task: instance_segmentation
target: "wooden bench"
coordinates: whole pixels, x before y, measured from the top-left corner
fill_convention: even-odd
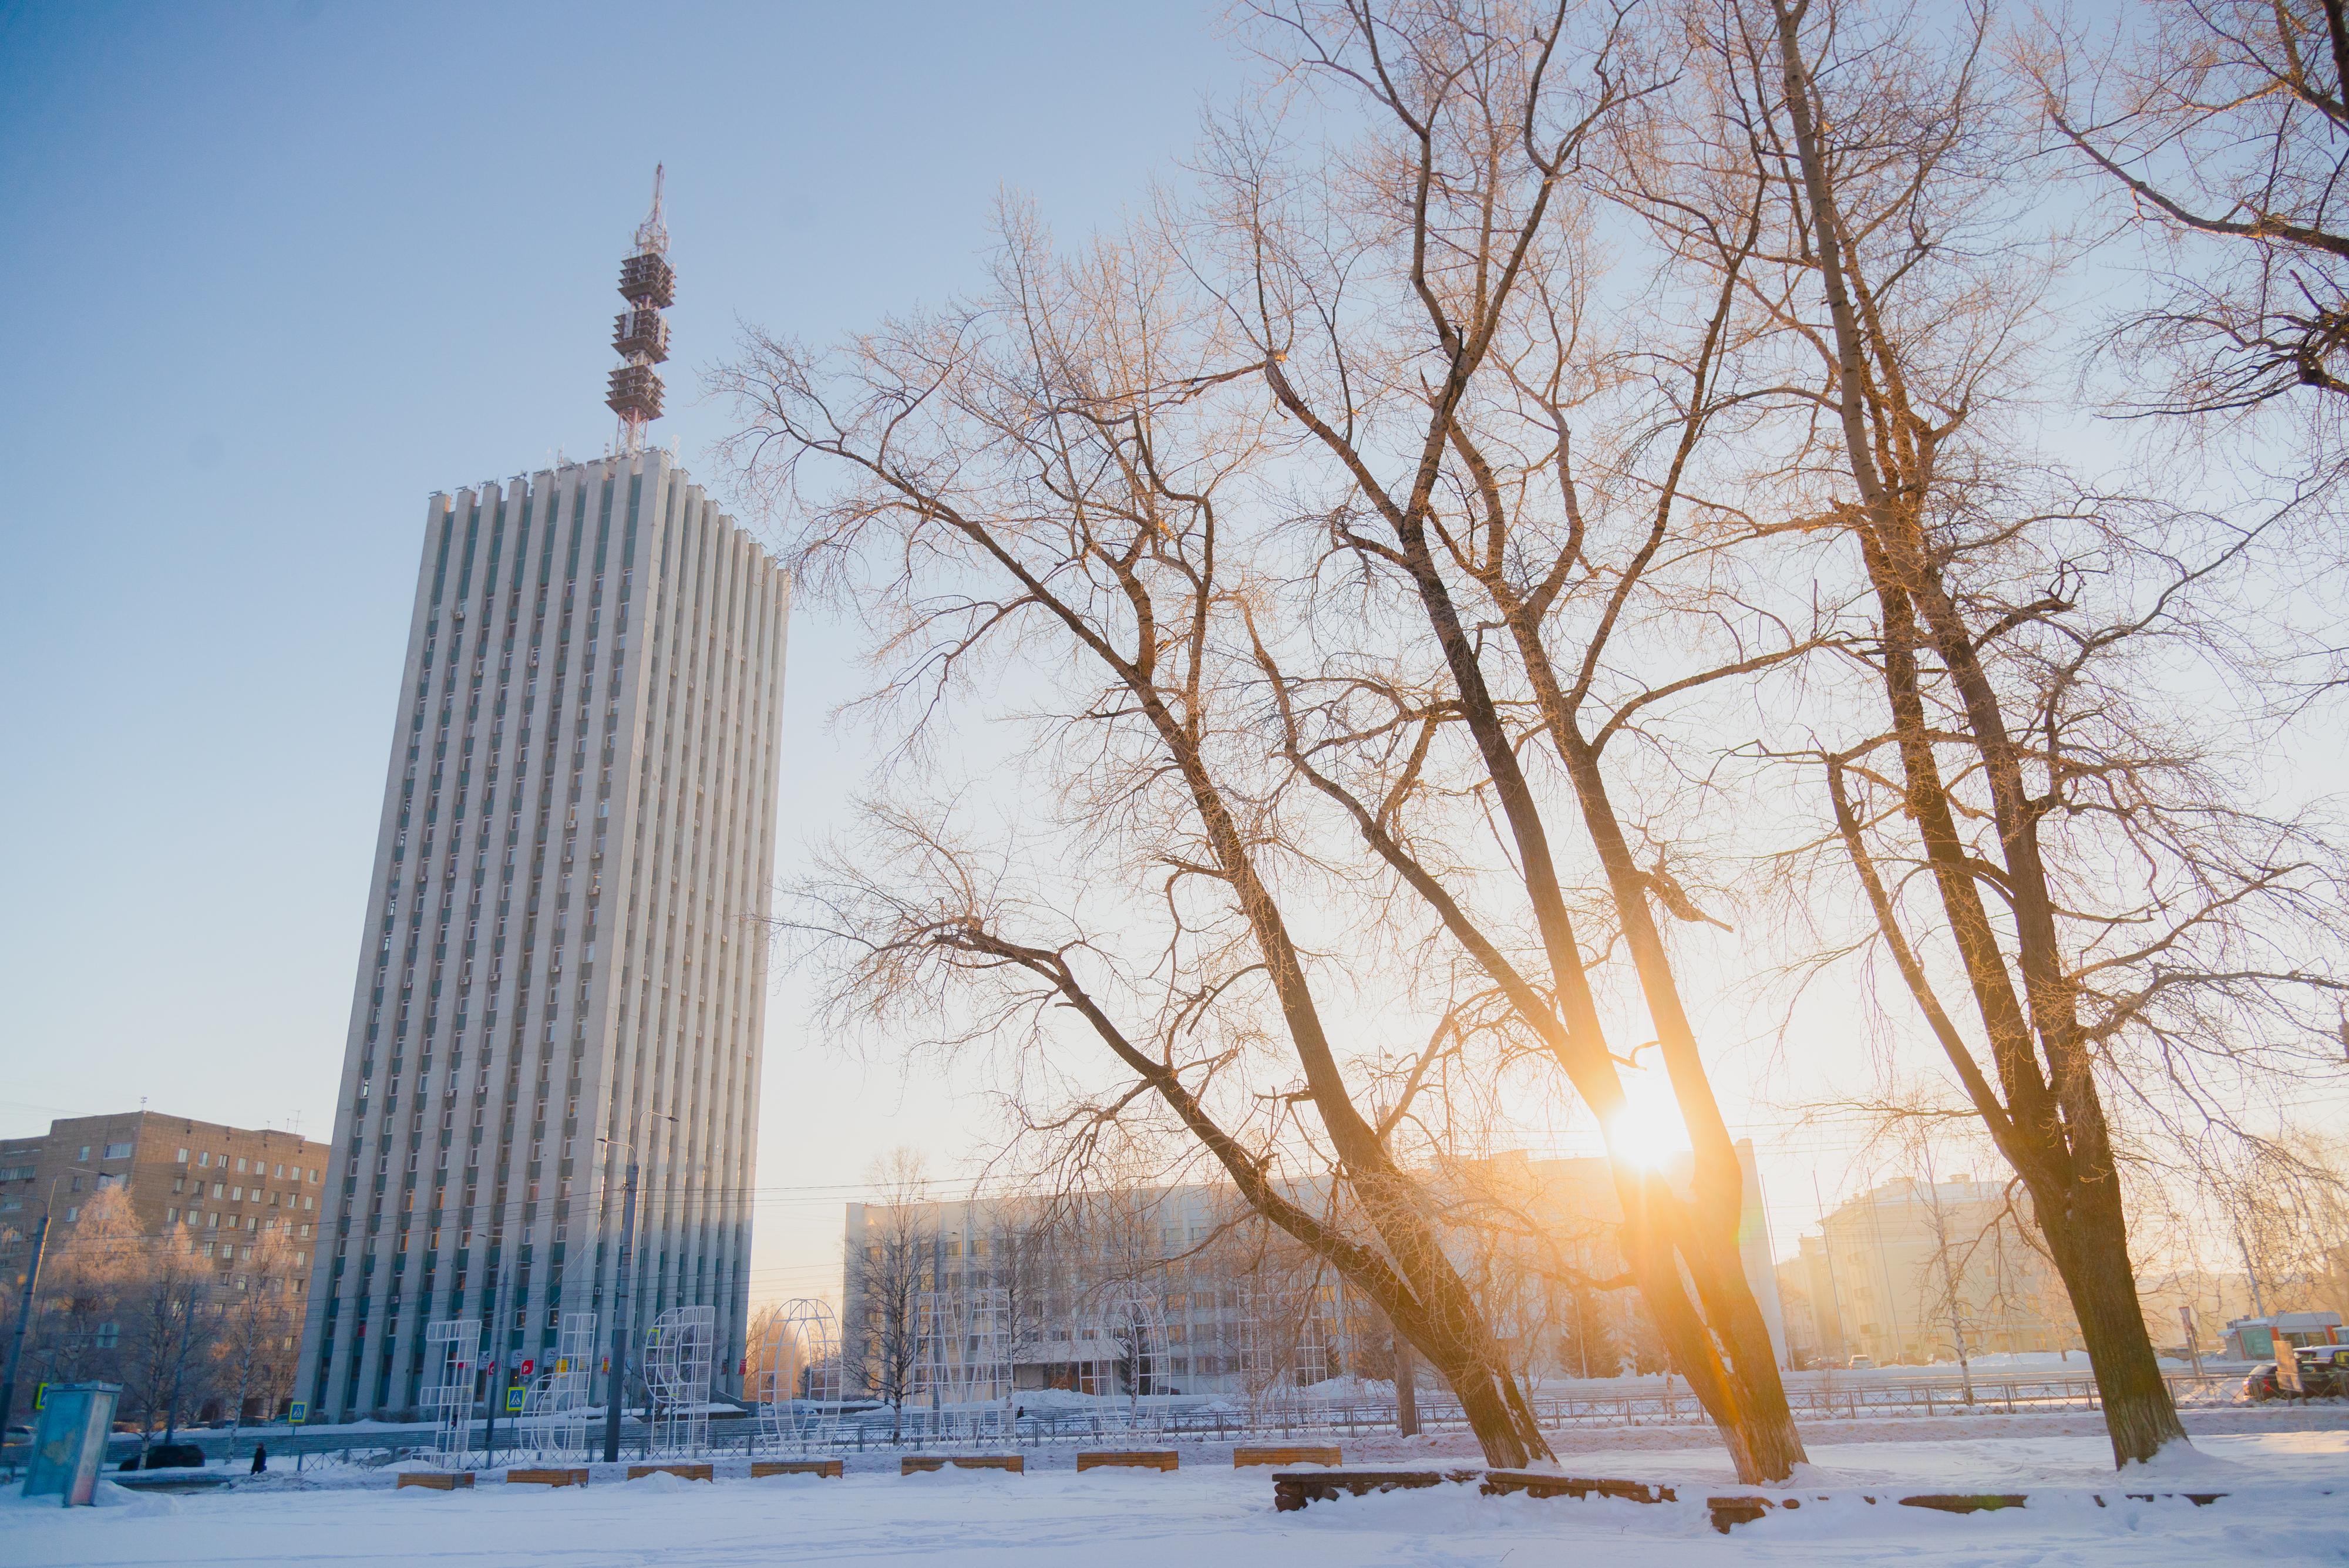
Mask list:
[[[633,1480],[657,1474],[670,1474],[692,1480],[714,1481],[714,1466],[709,1462],[672,1462],[634,1465],[628,1466],[626,1479]]]
[[[589,1481],[589,1470],[585,1468],[526,1468],[510,1469],[505,1477],[507,1484],[532,1484],[554,1487],[585,1486]]]
[[[1235,1468],[1262,1465],[1322,1464],[1335,1467],[1341,1463],[1340,1449],[1334,1446],[1267,1447],[1234,1447],[1233,1462]]]
[[[950,1464],[958,1469],[995,1469],[1024,1474],[1024,1454],[988,1454],[984,1455],[926,1455],[906,1456],[901,1459],[901,1475],[936,1471]]]
[[[1489,1496],[1521,1494],[1539,1499],[1563,1497],[1581,1499],[1594,1495],[1643,1503],[1676,1501],[1676,1493],[1671,1487],[1610,1478],[1576,1477],[1544,1471],[1492,1470],[1485,1472],[1481,1492]]]
[[[1982,1493],[1978,1494],[1922,1494],[1893,1500],[1868,1494],[1848,1494],[1857,1501],[1870,1505],[1895,1501],[1899,1505],[1959,1514],[1993,1511],[2027,1507],[2028,1494]],[[1795,1511],[1803,1506],[1806,1498],[1757,1495],[1711,1496],[1706,1501],[1714,1530],[1726,1535],[1733,1526],[1761,1519],[1773,1510]],[[2228,1495],[2222,1492],[2121,1493],[2126,1500],[2151,1501],[2182,1498],[2197,1506],[2208,1506]],[[2091,1494],[2091,1499],[2099,1508],[2110,1506],[2103,1494]],[[1814,1494],[1808,1501],[1825,1503],[1833,1500],[1826,1494]]]
[[[473,1471],[457,1472],[400,1472],[397,1478],[395,1490],[416,1487],[432,1490],[450,1490],[473,1488],[475,1477]]]
[[[1955,1513],[1967,1513],[2024,1507],[2027,1503],[2027,1494],[1925,1494],[1899,1499],[1900,1505]]]
[[[751,1479],[787,1475],[812,1475],[840,1480],[844,1474],[843,1461],[838,1459],[796,1460],[753,1460],[750,1469]]]
[[[1320,1470],[1276,1473],[1273,1479],[1275,1508],[1279,1511],[1299,1511],[1313,1501],[1333,1501],[1342,1496],[1361,1496],[1400,1490],[1426,1488],[1474,1480],[1484,1472],[1473,1467],[1443,1470]]]
[[[1150,1469],[1162,1472],[1175,1471],[1179,1467],[1179,1452],[1175,1450],[1101,1450],[1079,1452],[1075,1468],[1080,1472],[1094,1468],[1123,1467]]]

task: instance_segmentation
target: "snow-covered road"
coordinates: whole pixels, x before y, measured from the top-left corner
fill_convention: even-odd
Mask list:
[[[338,1477],[350,1484],[158,1497],[116,1493],[117,1506],[72,1511],[10,1498],[0,1505],[0,1563],[89,1568],[388,1564],[511,1565],[856,1563],[989,1564],[1030,1568],[1309,1568],[1625,1563],[1649,1568],[1690,1564],[1901,1563],[1921,1568],[2009,1563],[2126,1563],[2147,1568],[2214,1568],[2220,1564],[2349,1563],[2349,1430],[2203,1435],[2198,1451],[2150,1476],[2114,1477],[2102,1438],[2081,1435],[1816,1444],[1803,1491],[2029,1490],[2036,1501],[2027,1511],[1959,1517],[1847,1500],[1714,1533],[1701,1501],[1704,1490],[1736,1490],[1718,1447],[1577,1453],[1573,1471],[1672,1481],[1691,1501],[1673,1505],[1485,1498],[1465,1486],[1319,1503],[1298,1514],[1273,1511],[1269,1472],[1193,1466],[1173,1475],[1123,1471],[894,1475],[878,1463],[840,1480],[728,1480],[713,1485],[666,1478],[558,1491],[485,1483],[475,1492],[389,1491],[388,1475]],[[2179,1501],[2095,1507],[2087,1494],[2191,1488],[2233,1494],[2208,1509]]]

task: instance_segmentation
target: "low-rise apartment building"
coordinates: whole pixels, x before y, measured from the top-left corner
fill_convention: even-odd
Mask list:
[[[232,1275],[264,1233],[279,1232],[305,1263],[314,1250],[328,1159],[327,1146],[284,1130],[241,1128],[142,1110],[114,1115],[54,1120],[46,1135],[0,1140],[0,1277],[12,1292],[20,1289],[33,1232],[45,1212],[52,1220],[47,1245],[55,1250],[68,1243],[91,1198],[107,1187],[122,1187],[143,1235],[183,1240],[195,1255],[212,1260],[220,1272]]]
[[[1255,1400],[1345,1376],[1383,1380],[1394,1375],[1393,1333],[1381,1315],[1297,1244],[1251,1214],[1228,1186],[1206,1181],[1052,1199],[1007,1197],[848,1205],[843,1249],[843,1381],[849,1389],[920,1404],[924,1388],[981,1362],[997,1394],[1057,1387],[1086,1393],[1168,1393]],[[1574,1286],[1620,1275],[1619,1210],[1604,1158],[1544,1158],[1511,1154],[1455,1164],[1432,1179],[1445,1195],[1454,1256],[1518,1374],[1532,1380],[1612,1376],[1625,1365],[1661,1367],[1661,1349],[1642,1333],[1630,1293]],[[1783,1347],[1783,1324],[1750,1145],[1742,1145],[1751,1213],[1740,1251],[1772,1336]],[[1139,1303],[1163,1334],[1135,1390],[1133,1314]],[[1298,1196],[1319,1210],[1328,1195],[1317,1187]]]

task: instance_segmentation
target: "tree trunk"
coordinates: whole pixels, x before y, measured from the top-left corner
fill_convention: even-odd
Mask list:
[[[1407,1337],[1399,1334],[1395,1335],[1394,1372],[1397,1403],[1397,1428],[1400,1436],[1415,1437],[1421,1432],[1416,1403],[1416,1357]]]
[[[2116,1466],[2151,1460],[2165,1446],[2188,1438],[2148,1336],[2128,1254],[2124,1213],[2112,1182],[2108,1179],[2080,1194],[2080,1202],[2054,1224],[2043,1206],[2038,1217],[2058,1272],[2065,1283],[2091,1363]]]
[[[1810,213],[1810,236],[1833,330],[1837,405],[1847,464],[1861,504],[1860,551],[1883,607],[1884,680],[1900,746],[1911,815],[1917,820],[2006,1096],[2002,1103],[1940,1008],[1888,901],[1863,860],[1848,819],[1842,826],[1886,940],[1998,1147],[2031,1189],[2038,1222],[2069,1293],[2095,1372],[2116,1463],[2142,1460],[2186,1436],[2155,1357],[2136,1293],[2123,1210],[2103,1114],[2054,919],[2057,907],[2037,842],[2035,808],[2022,780],[2023,750],[2013,743],[1997,690],[1982,667],[1976,628],[1966,625],[1919,515],[1930,486],[1929,465],[1899,460],[1900,442],[1877,442],[1870,416],[1910,431],[1930,426],[1909,407],[1899,358],[1873,317],[1864,331],[1854,296],[1866,282],[1846,252],[1845,224],[1822,142],[1812,75],[1797,38],[1803,7],[1774,0],[1786,109]],[[1961,698],[1964,743],[1983,773],[2004,862],[2001,884],[2013,914],[2015,952],[2011,962],[1983,909],[1975,868],[1955,825],[1955,801],[1934,755],[1938,736],[1919,699],[1919,647],[1930,646]],[[2029,1007],[2014,992],[2014,971],[2021,971]]]
[[[1688,1377],[1692,1392],[1714,1424],[1735,1465],[1742,1484],[1783,1482],[1807,1459],[1777,1371],[1765,1325],[1733,1251],[1733,1278],[1724,1282],[1717,1256],[1689,1233],[1696,1222],[1658,1176],[1651,1174],[1625,1207],[1624,1248],[1629,1263],[1673,1366]],[[1692,1301],[1686,1283],[1694,1283],[1698,1299]]]
[[[1416,1325],[1432,1331],[1425,1339],[1403,1320],[1397,1321],[1398,1332],[1407,1332],[1453,1387],[1487,1464],[1500,1469],[1521,1469],[1536,1461],[1553,1458],[1547,1440],[1514,1377],[1442,1334],[1433,1324]]]

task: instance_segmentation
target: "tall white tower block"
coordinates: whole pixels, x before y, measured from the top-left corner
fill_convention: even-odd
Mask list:
[[[642,1158],[630,1341],[664,1309],[705,1304],[717,1312],[717,1364],[731,1374],[743,1355],[789,578],[658,450],[636,450],[430,500],[334,1126],[333,1161],[297,1391],[317,1421],[411,1411],[432,1382],[423,1331],[434,1319],[481,1318],[484,1348],[551,1363],[563,1311],[613,1311],[627,1145]]]

